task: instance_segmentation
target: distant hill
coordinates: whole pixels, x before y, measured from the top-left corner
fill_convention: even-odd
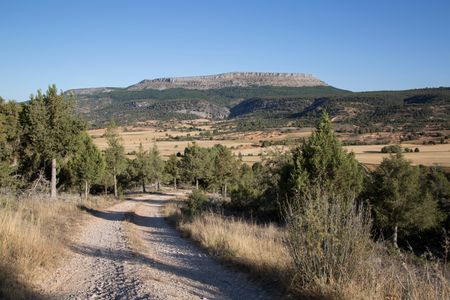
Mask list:
[[[450,129],[450,88],[430,88],[428,89],[420,89],[400,91],[384,91],[349,93],[341,93],[330,96],[308,97],[254,97],[242,101],[230,110],[229,118],[262,118],[268,119],[281,118],[300,121],[305,124],[313,124],[325,109],[332,117],[334,122],[353,125],[364,128],[378,128],[388,126],[415,129],[422,129],[428,126],[441,129]]]
[[[160,90],[178,88],[203,90],[214,89],[218,89],[230,87],[249,87],[272,86],[295,87],[306,87],[327,86],[327,84],[320,80],[309,74],[297,73],[275,73],[253,72],[231,72],[215,75],[199,76],[162,78],[150,80],[144,80],[135,85],[128,87],[127,90],[132,91],[137,91],[147,89],[156,89]]]
[[[229,118],[236,119],[251,118],[299,120],[306,124],[312,123],[323,110],[327,110],[335,121],[359,126],[412,125],[423,126],[431,124],[435,126],[448,127],[450,117],[450,88],[439,88],[398,91],[383,91],[355,93],[330,86],[311,75],[292,73],[272,73],[236,72],[215,75],[186,77],[165,78],[142,81],[126,88],[116,88],[112,87],[77,89],[66,91],[76,95],[78,112],[94,126],[103,126],[112,119],[121,124],[127,124],[152,119],[166,120],[175,118],[179,119],[208,118],[217,120]]]
[[[152,119],[190,119],[200,117],[214,119],[226,119],[229,115],[230,109],[243,100],[254,97],[282,97],[303,96],[308,97],[329,96],[347,92],[330,86],[311,75],[294,73],[274,73],[236,72],[215,75],[187,77],[166,78],[150,80],[144,80],[137,84],[126,88],[119,88],[109,87],[76,89],[65,91],[76,95],[77,103],[77,111],[93,125],[102,126],[112,118],[121,123],[127,123]]]

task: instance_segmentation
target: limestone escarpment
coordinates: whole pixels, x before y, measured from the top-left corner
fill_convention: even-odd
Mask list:
[[[310,74],[296,73],[241,72],[232,72],[222,74],[202,76],[176,77],[161,78],[149,80],[144,80],[127,88],[127,90],[134,91],[149,89],[156,89],[161,90],[174,88],[195,89],[201,90],[225,88],[226,87],[241,87],[264,86],[302,87],[327,86],[327,84]]]

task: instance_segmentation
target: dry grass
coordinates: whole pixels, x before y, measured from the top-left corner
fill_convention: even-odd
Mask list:
[[[56,263],[65,251],[64,243],[67,236],[77,229],[73,226],[82,218],[82,213],[76,206],[81,203],[76,199],[51,201],[42,196],[24,199],[2,198],[0,208],[0,298],[28,299],[36,296],[32,290],[32,283],[47,273]],[[92,208],[97,208],[111,204],[111,201],[100,198],[94,198],[82,204]]]
[[[165,211],[170,221],[176,222],[178,229],[222,261],[243,268],[265,282],[275,282],[277,287],[285,293],[284,297],[290,296],[295,298],[299,297],[308,299],[387,299],[391,300],[404,299],[450,299],[450,287],[448,267],[441,262],[417,259],[412,255],[392,251],[382,243],[374,243],[369,247],[361,247],[365,252],[361,259],[357,258],[353,266],[351,261],[345,262],[350,267],[355,268],[350,280],[338,282],[331,280],[316,280],[313,285],[303,287],[297,284],[301,274],[295,272],[294,261],[286,241],[288,233],[283,229],[273,225],[263,226],[211,213],[207,213],[191,218],[184,217],[179,209],[183,202],[167,204]],[[347,256],[354,260],[354,256]],[[331,275],[334,270],[329,270]]]
[[[140,253],[145,253],[146,249],[146,247],[143,242],[143,239],[141,233],[137,227],[138,226],[134,224],[134,219],[136,215],[135,208],[134,210],[126,212],[126,215],[124,225],[124,230],[126,234],[126,236],[127,242],[130,247],[130,248],[133,253],[133,255],[138,256],[142,254]]]
[[[285,281],[290,279],[285,276],[290,273],[289,269],[292,264],[287,246],[282,242],[285,238],[285,233],[276,226],[272,224],[263,226],[237,219],[228,218],[212,213],[205,213],[192,219],[183,218],[178,203],[171,203],[166,206],[165,213],[171,221],[177,221],[177,226],[182,232],[193,240],[197,242],[211,254],[226,263],[230,263],[235,266],[250,272],[251,274],[268,283],[284,284]]]

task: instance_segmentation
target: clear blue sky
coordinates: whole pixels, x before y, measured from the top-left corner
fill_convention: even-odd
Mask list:
[[[450,86],[450,1],[353,0],[331,1],[310,0],[306,1],[245,1],[113,1],[14,1],[0,0],[0,96],[9,99],[25,100],[39,88],[44,89],[53,82],[61,89],[103,86],[128,86],[141,80],[167,76],[200,75],[236,71],[304,72],[313,74],[334,86],[355,91],[385,89],[399,89],[440,86]]]

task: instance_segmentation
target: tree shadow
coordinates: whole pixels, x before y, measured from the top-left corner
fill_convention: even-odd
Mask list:
[[[204,271],[192,268],[173,265],[161,262],[151,258],[146,255],[128,250],[112,250],[109,248],[102,248],[87,246],[71,245],[70,249],[76,253],[83,255],[110,260],[116,263],[120,263],[131,262],[139,265],[143,264],[154,269],[174,275],[187,278],[194,282],[198,282],[200,284],[189,283],[190,287],[197,289],[213,294],[217,294],[218,290],[206,287],[204,285],[213,286],[219,286],[219,284],[212,283],[208,278],[214,278],[213,274],[206,277]],[[194,291],[189,291],[200,298],[206,296]]]
[[[97,210],[92,208],[86,207],[87,206],[80,204],[82,205],[77,205],[78,209],[79,209],[88,213],[92,215],[93,216],[104,219],[110,221],[121,221],[125,220],[126,214],[126,212],[121,212],[105,211]]]
[[[20,271],[14,266],[8,265],[0,261],[0,299],[30,299],[43,300],[51,298],[43,294],[36,290],[25,281],[21,275],[20,277]]]
[[[73,245],[69,246],[73,251],[80,254],[102,258],[118,262],[130,261],[139,264],[143,264],[162,272],[177,276],[182,277],[187,279],[185,284],[192,285],[193,290],[189,291],[202,299],[206,294],[197,293],[195,289],[214,295],[229,294],[234,294],[235,287],[233,282],[237,276],[242,276],[244,281],[250,280],[247,275],[236,273],[231,270],[226,270],[204,251],[199,249],[194,243],[183,238],[180,232],[171,227],[167,222],[164,216],[146,216],[130,211],[102,211],[84,207],[79,208],[96,217],[111,221],[127,221],[139,227],[142,231],[145,245],[150,247],[153,245],[159,244],[158,248],[165,249],[161,257],[167,257],[167,262],[163,262],[157,259],[150,257],[144,253],[138,253],[129,249],[125,250],[118,250],[98,248],[90,246],[80,245]],[[125,200],[145,204],[151,206],[162,206],[173,200],[167,199],[144,199],[128,198]],[[228,275],[215,276],[216,273],[223,273],[224,271]],[[168,194],[162,194],[169,197]]]

